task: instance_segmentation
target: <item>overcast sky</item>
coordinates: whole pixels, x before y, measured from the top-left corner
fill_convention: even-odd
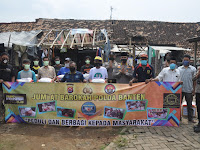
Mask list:
[[[114,8],[112,18],[115,20],[140,20],[159,21],[182,22],[200,22],[200,0],[0,0],[1,4],[0,14],[0,22],[15,22],[34,21],[38,18],[47,18],[70,19],[78,19],[105,20],[110,19],[110,9],[111,5]]]

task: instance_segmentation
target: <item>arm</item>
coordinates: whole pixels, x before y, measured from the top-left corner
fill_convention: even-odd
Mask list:
[[[32,71],[32,78],[34,82],[37,82],[37,79],[34,71]]]
[[[135,69],[133,73],[133,79],[129,81],[129,85],[132,86],[132,83],[137,81],[137,76],[136,78],[137,70],[138,69]],[[138,67],[134,67],[136,68]]]
[[[67,75],[65,73],[64,77],[59,81],[61,82],[65,82],[66,80],[65,76]]]
[[[20,71],[19,73],[18,71],[17,79],[21,79]]]
[[[60,69],[57,74],[57,75],[61,75],[61,69],[63,68],[60,68]]]
[[[52,81],[55,81],[56,79],[56,75],[55,68],[53,68],[53,77]]]
[[[38,69],[38,80],[41,79],[41,71],[42,70]]]
[[[112,74],[114,78],[119,78],[121,75],[121,73],[118,68],[114,68]]]

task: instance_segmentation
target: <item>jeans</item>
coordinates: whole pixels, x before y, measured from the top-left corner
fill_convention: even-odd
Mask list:
[[[188,93],[182,92],[182,101],[185,96],[185,99],[187,103],[188,119],[189,121],[193,120],[193,112],[192,105],[193,97],[192,93]]]

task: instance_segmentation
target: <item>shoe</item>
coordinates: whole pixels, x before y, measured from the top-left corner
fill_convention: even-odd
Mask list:
[[[196,121],[194,120],[187,120],[192,123],[196,123]]]
[[[200,124],[196,124],[198,125],[193,126],[194,129],[200,127]]]
[[[200,127],[196,127],[198,128],[194,128],[194,132],[198,133],[199,131],[200,133]]]

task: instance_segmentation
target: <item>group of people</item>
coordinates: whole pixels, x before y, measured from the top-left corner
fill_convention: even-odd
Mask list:
[[[55,57],[54,61],[55,65],[50,67],[50,61],[48,57],[44,57],[42,61],[43,66],[41,68],[39,65],[39,58],[35,58],[33,61],[33,65],[31,68],[31,61],[27,59],[23,60],[23,70],[18,72],[17,79],[27,78],[31,78],[35,83],[42,78],[50,78],[52,82],[56,81],[63,82],[93,82],[101,79],[106,82],[129,84],[131,87],[133,82],[143,82],[148,83],[153,81],[172,82],[181,82],[182,86],[182,99],[184,96],[187,103],[188,117],[188,121],[193,122],[194,124],[193,115],[193,111],[192,106],[193,96],[196,92],[196,101],[198,114],[199,118],[199,122],[197,126],[194,127],[195,131],[200,132],[200,69],[196,69],[194,66],[190,65],[190,55],[184,55],[183,60],[183,65],[179,67],[177,65],[176,58],[171,57],[167,66],[155,77],[154,68],[148,64],[148,55],[144,54],[141,54],[139,63],[134,67],[128,65],[127,63],[128,57],[127,53],[121,53],[120,63],[115,62],[116,57],[113,53],[109,55],[109,61],[104,63],[100,56],[96,56],[94,59],[94,67],[91,63],[92,58],[88,56],[85,59],[85,65],[81,67],[81,71],[77,71],[77,67],[76,63],[69,58],[65,58],[64,64],[61,64],[61,61],[59,57]],[[2,84],[3,81],[15,81],[15,75],[13,67],[9,63],[9,54],[5,53],[1,53],[0,58],[0,83]],[[1,98],[0,107],[2,107],[2,101],[3,97],[2,90],[2,86],[0,86],[0,94]],[[59,80],[58,80],[57,76],[62,75],[64,76]],[[88,75],[88,79],[85,78],[87,74]]]

